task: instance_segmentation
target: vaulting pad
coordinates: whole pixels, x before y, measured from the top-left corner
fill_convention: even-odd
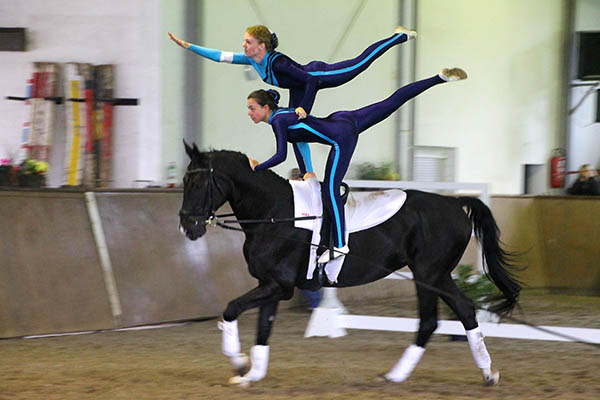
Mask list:
[[[385,191],[349,193],[345,207],[346,239],[350,233],[368,229],[386,221],[394,215],[402,206],[406,199],[406,192],[394,189]],[[306,181],[290,181],[294,196],[294,213],[295,218],[310,216],[321,216],[323,211],[320,183],[314,178]],[[317,218],[310,220],[295,221],[295,227],[312,231],[311,243],[319,244],[322,219]],[[325,268],[329,280],[337,283],[337,276],[341,269],[345,255],[328,263]],[[307,273],[307,279],[311,279],[316,265],[316,246],[311,246],[309,262]]]

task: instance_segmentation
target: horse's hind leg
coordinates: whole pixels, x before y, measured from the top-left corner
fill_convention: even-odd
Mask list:
[[[410,375],[420,360],[425,350],[425,346],[433,333],[437,328],[437,307],[438,295],[430,290],[418,285],[416,286],[419,304],[419,308],[420,322],[416,342],[408,347],[403,354],[401,358],[392,369],[384,376],[388,381],[397,382],[405,381]]]
[[[486,385],[497,385],[500,380],[500,375],[498,371],[492,369],[491,359],[484,342],[483,336],[477,322],[476,318],[475,309],[472,303],[460,290],[450,276],[442,278],[441,289],[449,295],[442,295],[443,299],[459,318],[464,326],[469,346],[476,364],[481,369],[484,381]]]

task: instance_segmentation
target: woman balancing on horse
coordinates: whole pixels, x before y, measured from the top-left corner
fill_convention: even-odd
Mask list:
[[[348,253],[349,249],[346,243],[344,210],[340,194],[340,186],[350,163],[351,158],[356,147],[360,133],[387,118],[407,101],[435,85],[451,81],[466,79],[468,75],[460,68],[445,69],[433,77],[412,83],[397,90],[386,99],[356,110],[335,112],[323,119],[309,115],[300,122],[293,108],[278,108],[279,94],[274,90],[256,90],[248,96],[248,114],[255,123],[264,122],[271,125],[276,138],[276,152],[270,159],[261,163],[249,158],[252,169],[257,171],[273,167],[285,161],[287,153],[287,142],[296,144],[300,151],[296,155],[300,168],[312,173],[310,151],[307,143],[320,143],[331,146],[324,177],[324,198],[326,207],[331,217],[334,243],[334,252],[327,251],[321,255],[318,261],[321,264]]]
[[[313,61],[305,65],[301,65],[284,54],[276,51],[278,40],[276,34],[271,32],[265,25],[255,25],[247,28],[243,43],[244,53],[225,52],[191,44],[178,38],[169,32],[170,38],[181,47],[191,50],[199,55],[217,62],[252,65],[264,82],[282,88],[290,89],[290,96],[289,107],[293,108],[300,119],[305,118],[311,111],[318,89],[337,87],[349,81],[365,70],[380,56],[392,47],[417,36],[417,32],[398,26],[394,31],[393,35],[371,45],[356,58],[331,64],[320,61]]]

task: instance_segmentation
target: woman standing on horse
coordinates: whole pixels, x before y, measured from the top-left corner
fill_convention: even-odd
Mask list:
[[[445,69],[433,77],[412,83],[397,90],[387,99],[356,110],[335,112],[324,118],[320,118],[309,115],[301,122],[299,117],[293,108],[278,108],[279,93],[274,90],[256,90],[248,96],[248,114],[254,123],[264,122],[271,125],[276,138],[276,153],[269,159],[262,163],[249,159],[252,170],[257,171],[278,165],[286,159],[288,142],[296,144],[300,151],[296,153],[298,164],[306,167],[306,171],[312,172],[310,153],[307,142],[315,142],[331,146],[324,177],[325,203],[333,222],[334,242],[334,258],[349,252],[345,239],[345,225],[344,210],[340,194],[340,185],[347,170],[360,133],[387,118],[403,104],[429,88],[441,83],[466,79],[468,75],[460,68]],[[325,263],[330,260],[331,252],[327,251],[319,259],[318,263]]]
[[[300,119],[305,118],[311,111],[318,89],[337,87],[349,81],[368,68],[370,64],[390,48],[417,36],[417,32],[399,26],[394,30],[394,34],[388,38],[377,42],[370,46],[357,57],[353,59],[331,64],[320,61],[313,61],[305,65],[301,65],[282,53],[275,51],[279,41],[276,34],[271,32],[265,25],[255,25],[247,28],[242,46],[245,49],[243,53],[224,52],[192,44],[182,40],[169,32],[170,38],[181,47],[191,50],[199,55],[217,62],[252,65],[264,82],[282,88],[290,89],[290,96],[289,107],[293,108]]]

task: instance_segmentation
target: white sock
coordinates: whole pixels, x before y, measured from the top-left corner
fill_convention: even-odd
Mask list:
[[[387,379],[393,382],[401,382],[407,379],[410,375],[418,363],[425,352],[425,348],[412,344],[406,349],[401,358],[392,369],[392,370],[385,375],[386,379]]]
[[[262,379],[266,376],[269,358],[269,346],[256,345],[251,348],[251,368],[244,378],[254,382],[258,381]]]
[[[466,331],[465,330],[468,341],[474,360],[476,364],[479,368],[489,370],[491,366],[491,359],[485,345],[483,336],[479,327]]]
[[[226,321],[219,321],[218,324],[219,329],[223,331],[222,338],[222,353],[229,357],[233,357],[237,356],[240,352],[241,348],[239,340],[238,325],[237,320],[235,320],[230,322]]]

